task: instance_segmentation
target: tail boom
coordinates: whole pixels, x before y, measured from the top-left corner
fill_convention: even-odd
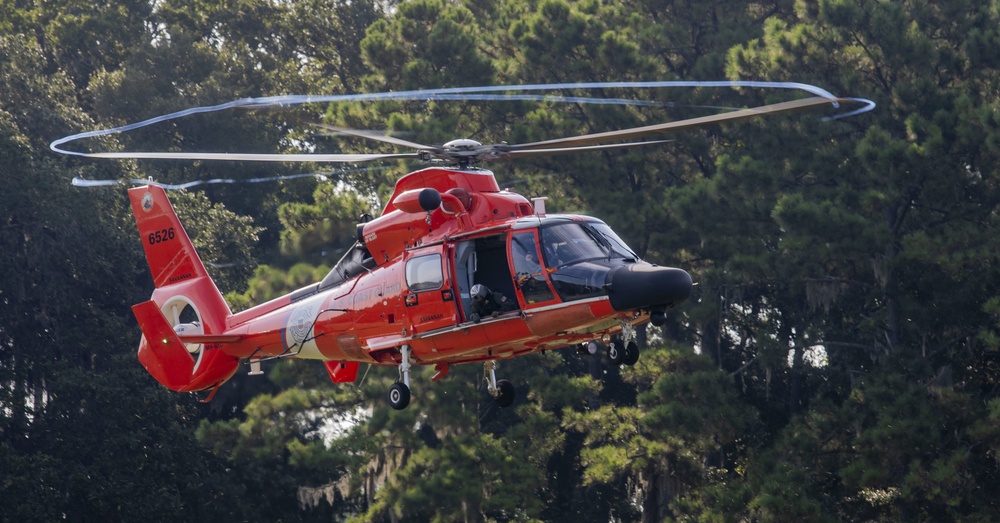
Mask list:
[[[334,336],[323,337],[349,328],[357,319],[325,300],[332,297],[315,296],[293,303],[288,295],[234,315],[210,276],[162,188],[155,186],[130,188],[129,195],[143,247],[152,275],[155,288],[149,301],[134,306],[133,311],[143,332],[138,352],[139,361],[155,379],[171,390],[186,392],[213,389],[234,375],[241,360],[288,356],[324,360],[331,380],[336,383],[348,383],[357,380],[359,361],[372,362],[354,340],[352,350],[346,350]]]

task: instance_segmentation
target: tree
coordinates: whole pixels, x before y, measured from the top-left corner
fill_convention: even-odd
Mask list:
[[[750,460],[749,469],[767,470],[753,485],[751,506],[764,519],[802,518],[804,514],[870,514],[870,519],[990,517],[995,508],[975,502],[979,485],[994,482],[996,469],[965,453],[979,436],[990,438],[973,419],[988,418],[984,393],[991,380],[979,368],[983,352],[974,337],[992,294],[981,285],[997,278],[992,255],[975,255],[991,248],[997,200],[995,130],[989,123],[996,103],[981,94],[996,78],[990,57],[981,52],[982,32],[968,32],[996,15],[987,8],[930,2],[876,3],[798,2],[794,19],[772,18],[765,23],[765,36],[731,52],[730,75],[813,78],[842,92],[868,93],[880,105],[870,118],[831,127],[814,142],[797,142],[799,155],[780,142],[751,144],[751,148],[779,149],[792,159],[778,166],[741,161],[727,164],[765,180],[762,185],[780,188],[775,198],[756,200],[779,228],[771,241],[781,258],[747,260],[738,268],[797,277],[780,286],[792,292],[780,299],[769,293],[767,308],[750,309],[793,323],[794,343],[782,342],[798,356],[807,343],[825,346],[829,366],[818,373],[825,381],[806,395],[819,403],[787,426],[775,425],[779,439],[767,451]],[[802,471],[792,479],[812,504],[802,512],[776,502],[791,486],[787,470]],[[945,429],[953,438],[941,438],[936,429]],[[812,308],[823,314],[802,314]]]
[[[195,519],[214,515],[202,507],[229,487],[211,470],[217,463],[193,444],[190,399],[168,396],[140,372],[131,353],[138,334],[129,324],[129,306],[142,299],[149,278],[128,215],[124,192],[82,192],[68,183],[74,175],[116,178],[132,175],[125,167],[112,164],[97,165],[40,153],[47,145],[47,138],[91,123],[75,106],[71,80],[61,73],[47,75],[35,68],[44,51],[32,39],[18,36],[1,37],[0,81],[6,96],[0,106],[0,170],[2,222],[0,238],[0,325],[0,459],[3,463],[3,498],[17,501],[0,507],[0,520],[141,518],[150,513],[177,514]],[[225,502],[215,506],[220,515],[233,507]]]
[[[0,490],[21,502],[0,507],[0,519],[135,519],[153,513],[196,519],[518,520],[751,519],[764,521],[998,519],[990,493],[997,481],[997,353],[1000,337],[997,244],[997,9],[992,3],[921,1],[646,2],[641,0],[502,2],[244,1],[226,4],[181,0],[151,4],[27,6],[0,1],[0,182],[0,349]],[[87,161],[42,154],[51,138],[77,130],[105,128],[196,105],[288,92],[343,93],[449,86],[609,80],[717,79],[723,77],[811,82],[837,93],[874,98],[877,110],[859,118],[825,122],[812,112],[682,134],[671,144],[496,165],[499,182],[529,196],[551,196],[550,209],[602,216],[647,260],[685,267],[700,285],[663,329],[651,329],[638,367],[598,371],[599,357],[579,358],[569,349],[502,363],[520,391],[514,408],[497,410],[483,388],[479,366],[457,366],[443,382],[416,371],[415,401],[405,412],[386,409],[383,394],[396,372],[372,367],[356,386],[331,386],[322,366],[300,362],[269,363],[267,379],[253,382],[241,373],[206,407],[159,389],[134,363],[135,330],[128,307],[148,296],[149,282],[121,191],[81,192],[66,185],[69,178],[239,179],[308,172],[315,166]],[[689,91],[567,93],[638,98],[654,106],[605,106],[549,101],[387,102],[215,113],[79,144],[100,149],[295,151],[315,148],[388,150],[389,146],[304,132],[301,124],[322,119],[360,129],[384,129],[430,145],[459,137],[515,143],[640,125],[788,98],[785,92],[698,89]],[[177,208],[235,309],[243,308],[321,279],[342,249],[353,240],[355,219],[378,206],[408,164],[269,185],[225,184],[174,197]]]

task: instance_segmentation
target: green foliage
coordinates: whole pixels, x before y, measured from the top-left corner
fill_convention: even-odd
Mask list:
[[[257,239],[257,235],[262,229],[253,225],[253,219],[247,216],[240,216],[228,210],[221,204],[212,204],[202,193],[176,192],[171,195],[171,202],[174,206],[180,220],[185,226],[199,255],[222,292],[241,289],[253,269],[253,250]]]
[[[368,88],[384,85],[406,90],[423,88],[468,85],[482,85],[492,79],[491,62],[476,48],[478,22],[465,6],[438,0],[417,0],[399,4],[397,14],[390,20],[380,20],[371,25],[361,43],[362,55],[367,63],[379,63],[379,77],[367,80]]]
[[[281,248],[286,255],[298,258],[317,258],[326,260],[332,265],[341,254],[357,241],[355,227],[363,214],[373,214],[370,203],[366,202],[355,192],[324,184],[317,187],[313,194],[314,204],[291,202],[283,204],[279,209],[279,218],[283,226]]]
[[[6,502],[0,509],[0,521],[36,521],[56,519],[143,519],[153,514],[195,519],[235,513],[221,462],[197,446],[192,436],[194,409],[188,397],[166,395],[137,366],[132,352],[138,335],[128,318],[130,305],[144,299],[149,280],[123,191],[81,191],[68,185],[72,176],[133,177],[127,166],[84,164],[44,154],[47,139],[88,124],[89,120],[75,106],[67,76],[37,70],[42,50],[26,37],[3,37],[0,81],[8,94],[0,105],[0,181],[5,189],[0,194],[0,250],[0,378],[0,460],[4,461],[0,490]]]
[[[997,291],[1000,119],[997,105],[1000,23],[996,2],[791,0],[678,2],[559,0],[483,2],[311,0],[290,2],[173,0],[159,3],[0,2],[0,379],[0,485],[0,520],[104,519],[609,521],[995,520],[1000,444],[1000,298]],[[71,188],[72,177],[174,181],[311,172],[315,166],[160,162],[92,162],[47,154],[52,138],[237,98],[297,92],[342,93],[508,83],[688,79],[724,78],[812,82],[835,93],[868,97],[879,103],[874,112],[844,121],[819,121],[814,112],[682,134],[668,145],[497,164],[498,181],[528,196],[550,196],[549,210],[589,213],[607,220],[645,259],[686,267],[700,285],[664,328],[642,332],[650,340],[637,367],[599,371],[598,360],[560,351],[503,362],[501,373],[516,382],[519,399],[512,409],[497,410],[483,388],[480,366],[457,366],[444,381],[430,383],[430,368],[414,372],[414,401],[405,412],[387,409],[383,397],[396,372],[372,367],[355,386],[331,386],[322,365],[282,361],[255,383],[241,373],[207,407],[161,389],[136,366],[130,305],[147,297],[150,286],[122,190]],[[383,102],[286,111],[218,113],[79,144],[81,148],[287,152],[325,146],[352,152],[393,150],[390,145],[316,135],[301,124],[319,119],[363,129],[384,129],[430,145],[461,137],[517,143],[647,124],[780,99],[789,93],[696,89],[691,91],[575,93],[643,97],[663,107],[612,107],[536,102]],[[358,215],[377,210],[396,178],[417,164],[328,175],[329,181],[217,185],[171,196],[192,238],[235,310],[247,308],[321,279],[354,237]]]
[[[640,395],[638,405],[634,407],[606,405],[597,410],[568,414],[563,424],[566,428],[583,433],[585,447],[581,454],[585,484],[611,483],[622,477],[637,478],[647,500],[654,499],[660,489],[679,489],[675,498],[646,506],[667,516],[665,504],[671,501],[676,512],[696,514],[705,510],[702,489],[711,490],[714,486],[710,478],[721,480],[732,475],[733,453],[745,451],[746,434],[756,426],[756,415],[740,400],[733,382],[726,374],[712,367],[710,358],[660,347],[644,350],[642,364],[648,367],[639,371],[640,380],[652,379],[652,387]]]

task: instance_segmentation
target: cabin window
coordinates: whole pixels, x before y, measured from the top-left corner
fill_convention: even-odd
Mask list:
[[[443,275],[440,253],[416,257],[406,261],[405,274],[407,285],[410,290],[415,292],[440,289],[443,285]]]

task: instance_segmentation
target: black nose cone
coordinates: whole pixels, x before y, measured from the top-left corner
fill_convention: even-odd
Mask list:
[[[662,309],[678,304],[689,297],[692,289],[692,280],[689,274],[682,269],[643,264],[629,264],[612,270],[609,274],[609,296],[612,307],[618,311],[629,311],[643,309]]]

